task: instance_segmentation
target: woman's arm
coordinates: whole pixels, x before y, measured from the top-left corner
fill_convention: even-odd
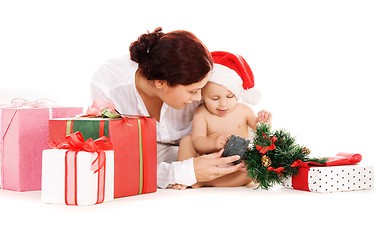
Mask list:
[[[161,188],[165,188],[170,185],[177,184],[181,184],[186,186],[190,186],[198,182],[210,181],[223,176],[237,171],[242,168],[243,168],[243,164],[231,165],[233,166],[222,167],[222,165],[226,165],[232,162],[236,161],[240,158],[239,156],[221,157],[223,150],[219,152],[200,156],[195,158],[191,158],[183,161],[168,162],[164,162],[158,163],[157,168],[157,186]]]
[[[162,162],[157,164],[157,186],[161,188],[165,188],[176,183],[185,185],[190,186],[197,182],[195,174],[194,165],[194,160],[195,159],[191,158],[183,161],[177,161],[169,163],[170,162]]]
[[[227,157],[221,157],[223,152],[223,148],[221,151],[210,154],[204,155],[194,158],[194,169],[197,182],[201,182],[210,181],[215,179],[237,171],[244,167],[243,163],[235,165],[230,165],[228,164],[236,161],[240,159],[240,156],[236,155]],[[229,165],[225,167],[220,167],[223,165]]]

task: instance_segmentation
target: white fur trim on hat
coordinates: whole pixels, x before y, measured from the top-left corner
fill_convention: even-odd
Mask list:
[[[253,88],[245,90],[244,91],[242,95],[242,99],[241,97],[242,102],[247,103],[253,105],[254,105],[258,104],[261,100],[262,96],[261,91],[260,91],[256,88]]]
[[[227,67],[220,64],[214,63],[214,67],[210,76],[209,81],[220,85],[224,87],[228,90],[235,95],[238,101],[240,100],[245,103],[252,104],[250,105],[255,105],[259,103],[261,99],[261,92],[258,90],[253,88],[245,90],[243,90],[243,81],[241,77],[233,70]]]
[[[240,99],[243,91],[243,82],[240,76],[233,70],[227,67],[220,64],[214,63],[214,67],[210,76],[209,81],[223,86],[224,87],[228,90],[235,95],[238,100]]]

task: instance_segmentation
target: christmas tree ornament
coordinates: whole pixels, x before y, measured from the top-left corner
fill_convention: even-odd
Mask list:
[[[310,151],[307,147],[303,147],[297,144],[294,137],[292,137],[290,133],[284,130],[280,130],[272,131],[270,125],[263,123],[257,125],[252,144],[250,146],[244,153],[243,158],[246,165],[248,177],[249,177],[258,183],[258,188],[269,190],[274,184],[281,184],[285,179],[298,174],[298,169],[303,162],[313,162],[321,164],[326,162],[329,159],[323,158],[309,158]]]
[[[263,155],[261,158],[261,162],[264,167],[269,167],[271,164],[272,163],[270,157],[266,156],[268,155]]]
[[[307,155],[311,153],[312,152],[308,149],[310,148],[305,147],[304,146],[301,150],[302,153],[307,154]]]

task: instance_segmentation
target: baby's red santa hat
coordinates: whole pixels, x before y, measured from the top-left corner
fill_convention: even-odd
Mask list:
[[[251,69],[248,64],[242,56],[222,51],[216,51],[211,53],[214,62],[214,66],[211,74],[209,80],[211,82],[221,85],[235,95],[238,101],[240,100],[246,103],[254,105],[260,101],[261,97],[261,93],[253,88],[255,84],[254,81],[254,77]]]

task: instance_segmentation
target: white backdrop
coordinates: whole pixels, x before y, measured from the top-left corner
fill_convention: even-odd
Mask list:
[[[333,155],[339,151],[352,151],[364,153],[366,159],[374,158],[370,152],[373,116],[369,102],[374,102],[374,97],[371,91],[374,78],[374,41],[372,5],[367,1],[192,1],[185,2],[171,1],[69,1],[25,1],[1,1],[0,10],[1,37],[0,42],[0,102],[5,103],[18,96],[32,100],[48,97],[63,105],[87,107],[90,103],[89,81],[96,68],[107,59],[128,53],[128,45],[141,34],[162,25],[165,32],[180,29],[189,30],[199,37],[211,51],[222,50],[238,53],[245,57],[254,72],[257,87],[263,92],[263,101],[255,109],[266,108],[274,114],[274,127],[286,128],[298,137],[299,142],[307,145],[318,155]]]
[[[363,164],[374,164],[372,145],[374,115],[371,105],[374,101],[373,87],[374,73],[374,55],[373,6],[370,0],[339,1],[325,0],[303,1],[298,0],[240,1],[201,1],[164,1],[66,0],[62,1],[44,0],[14,0],[10,1],[0,0],[0,103],[7,103],[13,98],[20,97],[29,99],[50,98],[62,105],[87,107],[90,103],[89,81],[96,68],[107,59],[128,53],[128,45],[141,34],[161,26],[165,32],[180,29],[192,31],[211,51],[222,50],[241,54],[251,66],[255,76],[256,86],[263,92],[263,100],[255,109],[266,109],[273,112],[273,128],[286,128],[303,144],[309,146],[314,156],[331,156],[340,151],[357,152],[363,154]]]

